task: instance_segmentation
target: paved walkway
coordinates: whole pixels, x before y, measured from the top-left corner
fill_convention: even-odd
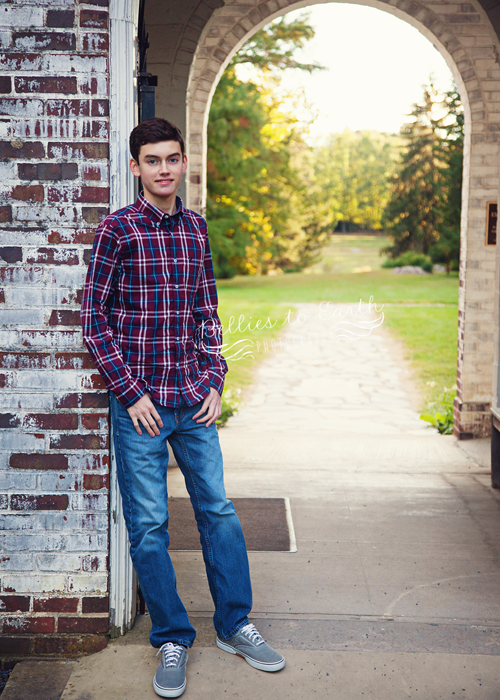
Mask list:
[[[500,677],[499,544],[500,518],[498,494],[490,489],[489,472],[481,452],[484,442],[465,452],[452,436],[440,436],[418,419],[417,401],[395,341],[374,318],[351,317],[358,327],[337,325],[339,318],[321,319],[318,305],[300,305],[299,312],[309,315],[303,324],[284,328],[281,350],[269,351],[258,369],[255,386],[246,405],[220,434],[226,465],[226,486],[230,497],[289,497],[297,541],[297,553],[250,553],[254,587],[254,620],[268,640],[287,655],[287,668],[273,676],[254,671],[243,660],[223,654],[216,648],[210,619],[212,607],[200,552],[174,553],[180,591],[200,635],[190,654],[187,699],[341,698],[351,700],[369,696],[380,700],[499,699]],[[62,700],[144,700],[155,697],[150,682],[156,666],[155,652],[147,644],[148,618],[141,618],[135,630],[103,651],[76,664]],[[169,477],[171,495],[186,495],[179,471],[174,469]],[[341,341],[343,329],[360,335],[356,340]]]

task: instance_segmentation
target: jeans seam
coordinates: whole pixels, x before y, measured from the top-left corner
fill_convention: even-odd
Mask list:
[[[209,562],[213,573],[214,585],[216,593],[216,603],[215,603],[217,618],[220,627],[222,627],[222,622],[220,612],[220,599],[216,573],[213,558],[212,549],[210,543],[210,539],[208,535],[208,523],[204,512],[201,506],[199,494],[196,482],[193,476],[188,454],[181,434],[178,438],[183,450],[187,468],[196,494],[198,509],[203,518],[205,533],[205,541],[209,556]]]
[[[130,491],[130,484],[126,474],[126,469],[124,468],[124,464],[118,430],[118,416],[115,408],[114,433],[114,437],[115,449],[120,458],[121,470],[123,479],[127,481],[127,500],[130,516],[130,530],[129,537],[131,546],[135,539],[135,534],[134,517],[133,519]],[[117,461],[117,471],[118,469],[118,459]],[[121,494],[122,498],[123,500],[123,494]]]

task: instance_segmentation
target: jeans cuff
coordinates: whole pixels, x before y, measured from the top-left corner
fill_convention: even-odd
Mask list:
[[[184,646],[188,648],[191,648],[193,643],[186,640],[180,639],[169,639],[164,641],[157,646],[153,647],[158,649],[162,647],[164,644],[169,643],[180,645]]]
[[[248,624],[249,624],[249,620],[247,617],[246,620],[242,622],[230,632],[227,636],[223,637],[222,636],[223,641],[226,641],[239,632],[242,628]]]

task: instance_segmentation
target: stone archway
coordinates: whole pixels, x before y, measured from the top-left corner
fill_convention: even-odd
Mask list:
[[[500,155],[500,91],[499,42],[486,14],[479,4],[446,5],[414,0],[368,0],[361,3],[390,13],[414,26],[436,46],[449,65],[459,89],[465,111],[466,133],[464,151],[464,180],[462,204],[462,222],[457,375],[458,394],[455,413],[455,434],[461,438],[485,436],[491,431],[489,409],[492,390],[493,345],[495,321],[494,303],[495,249],[485,247],[486,202],[498,199]],[[190,170],[188,176],[188,200],[191,207],[204,212],[206,197],[206,132],[211,98],[222,73],[236,51],[258,30],[273,19],[295,9],[318,4],[312,0],[249,0],[244,6],[233,0],[214,11],[200,35],[189,74],[186,128],[190,147]]]

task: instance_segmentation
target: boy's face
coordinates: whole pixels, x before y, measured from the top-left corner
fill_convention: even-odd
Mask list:
[[[175,195],[187,166],[187,157],[182,155],[180,144],[175,141],[162,141],[141,146],[139,153],[139,164],[132,158],[130,162],[130,168],[134,175],[141,178],[145,194],[150,194],[153,199],[160,198],[170,198]]]

